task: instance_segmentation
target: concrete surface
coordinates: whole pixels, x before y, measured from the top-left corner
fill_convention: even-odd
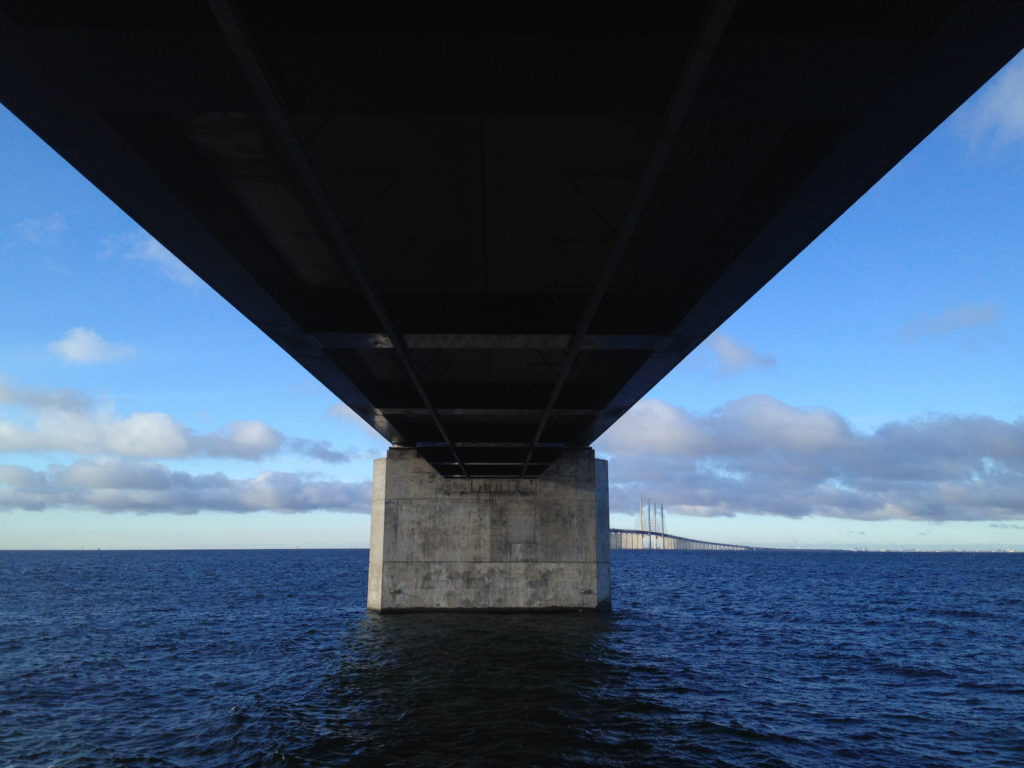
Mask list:
[[[387,458],[375,460],[367,607],[379,612],[426,610],[607,610],[610,606],[609,538],[607,462],[595,459],[591,448],[570,449],[540,478],[444,478],[411,448],[390,448]]]

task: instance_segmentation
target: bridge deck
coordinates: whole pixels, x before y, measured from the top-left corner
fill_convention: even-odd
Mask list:
[[[671,20],[650,19],[649,33],[632,36],[450,36],[353,19],[339,26],[332,6],[202,2],[90,3],[0,0],[0,100],[156,237],[390,441],[414,447],[444,475],[531,476],[544,471],[566,446],[587,446],[1024,45],[1024,4],[1011,2],[790,3],[782,7],[757,0],[677,4]]]

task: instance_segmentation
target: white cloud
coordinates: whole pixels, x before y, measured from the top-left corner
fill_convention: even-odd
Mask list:
[[[300,512],[316,510],[347,512],[369,512],[371,483],[316,480],[292,473],[264,472],[247,479],[233,479],[221,474],[197,475],[171,470],[159,464],[111,457],[78,460],[69,466],[53,465],[40,472],[14,466],[0,465],[0,509],[42,510],[67,507],[109,512],[193,514],[202,511],[250,512],[259,511]]]
[[[776,361],[773,357],[760,355],[753,350],[741,345],[728,335],[717,331],[709,337],[706,343],[716,356],[718,363],[719,373],[724,376],[732,375],[751,368],[760,367],[775,367]]]
[[[970,100],[964,110],[964,119],[971,141],[976,149],[986,145],[995,151],[1024,139],[1024,55],[1018,55],[997,74],[974,99]]]
[[[278,431],[259,421],[247,420],[230,423],[214,434],[198,437],[193,440],[194,449],[201,447],[203,453],[212,456],[230,456],[254,459],[277,452],[285,441],[284,436]]]
[[[167,278],[184,285],[190,286],[199,284],[199,278],[177,258],[154,238],[143,230],[132,233],[110,238],[105,241],[109,253],[117,254],[126,259],[151,263],[157,267]]]
[[[85,328],[78,327],[71,329],[60,341],[49,343],[49,349],[67,362],[79,364],[87,364],[109,362],[120,360],[133,356],[136,352],[134,348],[128,345],[106,341],[96,332]]]
[[[968,304],[946,310],[935,316],[919,316],[903,327],[903,336],[907,339],[915,339],[928,336],[941,336],[960,330],[974,328],[994,323],[999,320],[1002,314],[1001,308],[995,304]]]
[[[182,457],[195,452],[192,437],[187,429],[167,414],[155,412],[131,413],[127,418],[108,417],[102,420],[81,420],[82,432],[96,431],[95,436],[110,453],[126,456],[151,457]],[[80,449],[79,453],[90,453]]]
[[[871,434],[856,433],[840,415],[826,409],[799,409],[763,395],[731,402],[707,414],[693,414],[667,403],[642,400],[600,439],[598,449],[612,455],[612,508],[631,509],[637,496],[657,498],[676,513],[704,516],[729,516],[746,513],[800,517],[812,515],[869,520],[900,518],[920,520],[1024,520],[1024,419],[1006,422],[986,417],[941,416],[890,423]]]
[[[58,451],[88,456],[113,455],[138,458],[181,458],[201,456],[258,460],[285,450],[327,462],[338,463],[352,460],[353,454],[334,450],[327,442],[288,437],[260,421],[250,420],[232,422],[210,434],[196,433],[167,414],[156,412],[137,412],[121,417],[110,406],[98,407],[83,393],[66,390],[51,390],[15,387],[0,381],[0,404],[9,406],[21,413],[21,420],[0,418],[0,452],[23,453]]]
[[[650,454],[663,456],[678,455],[697,456],[707,449],[710,437],[701,425],[687,411],[656,399],[645,399],[636,404],[619,422],[612,426],[601,442],[603,448],[617,454]],[[624,423],[628,425],[624,428],[619,425]]]

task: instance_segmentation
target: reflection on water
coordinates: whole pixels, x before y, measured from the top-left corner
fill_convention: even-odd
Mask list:
[[[339,737],[356,743],[363,758],[396,761],[407,764],[544,764],[556,756],[564,760],[599,761],[617,749],[616,726],[605,719],[623,689],[616,684],[617,670],[608,640],[617,619],[610,614],[571,614],[448,614],[442,617],[428,614],[368,615],[345,642],[344,663],[337,675],[333,694],[340,710]],[[620,743],[624,756],[633,749]]]

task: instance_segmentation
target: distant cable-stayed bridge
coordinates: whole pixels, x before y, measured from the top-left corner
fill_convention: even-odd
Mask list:
[[[640,502],[637,529],[610,529],[610,549],[624,549],[635,550],[644,549],[667,550],[724,550],[739,551],[755,549],[751,547],[703,541],[667,534],[665,527],[664,504],[653,504],[648,497],[646,507],[642,498]]]

